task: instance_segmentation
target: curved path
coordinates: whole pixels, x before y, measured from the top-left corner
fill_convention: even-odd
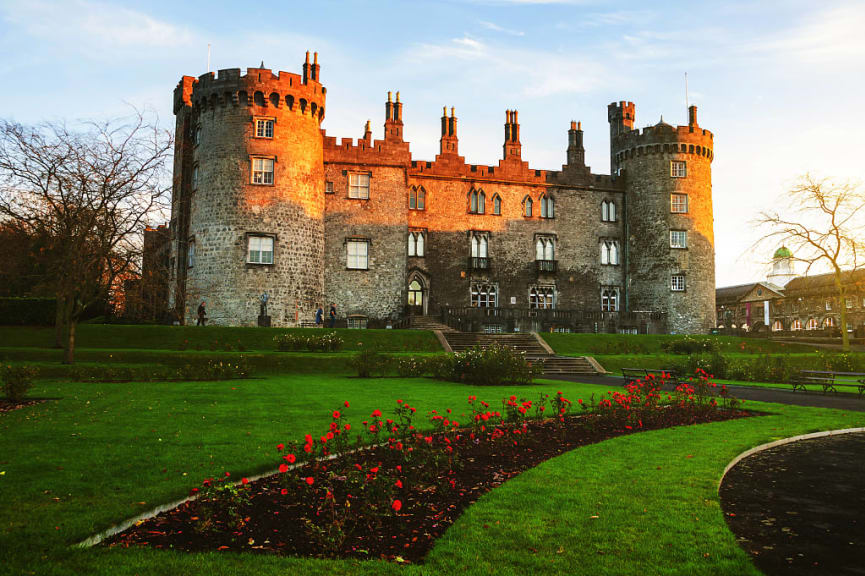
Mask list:
[[[803,406],[858,411],[865,411],[865,397],[860,398],[853,394],[822,394],[818,392],[796,392],[786,389],[752,386],[742,386],[728,385],[728,389],[739,399]],[[590,375],[575,375],[555,378],[545,376],[544,379],[557,379],[580,383],[597,384],[604,386],[624,386],[624,379],[620,376]]]
[[[766,449],[745,458],[731,468],[724,478],[719,491],[723,510],[730,529],[735,533],[740,544],[752,557],[755,564],[766,574],[819,574],[824,575],[865,574],[865,442],[865,431],[802,440]]]

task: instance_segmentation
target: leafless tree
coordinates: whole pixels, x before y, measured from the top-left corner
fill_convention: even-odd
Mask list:
[[[117,281],[133,271],[141,256],[141,234],[147,219],[163,208],[170,189],[166,172],[173,143],[171,134],[150,123],[141,112],[136,112],[133,117],[86,123],[75,129],[57,121],[30,127],[0,119],[0,218],[43,235],[49,239],[44,255],[48,260],[56,280],[57,312],[56,323],[58,339],[64,348],[64,362],[71,363],[74,359],[76,325],[85,309],[106,297]]]
[[[805,276],[814,268],[828,267],[834,275],[834,284],[839,301],[842,344],[844,350],[849,350],[849,335],[847,329],[847,312],[845,300],[852,273],[862,266],[862,257],[865,253],[862,234],[863,216],[865,205],[865,195],[859,186],[805,175],[801,177],[789,192],[789,205],[782,216],[779,212],[762,212],[756,222],[768,231],[759,242],[770,240],[782,243],[792,250],[794,261],[805,263]]]

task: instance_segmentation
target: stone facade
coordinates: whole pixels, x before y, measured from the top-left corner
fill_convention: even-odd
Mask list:
[[[261,68],[224,70],[198,78],[184,77],[175,92],[177,136],[172,224],[172,306],[189,322],[199,301],[206,300],[212,323],[250,326],[256,321],[260,293],[271,295],[269,310],[274,325],[292,325],[311,320],[316,304],[335,304],[340,316],[364,317],[372,323],[396,320],[410,314],[439,314],[442,310],[481,305],[497,311],[552,307],[559,311],[582,311],[622,330],[698,332],[714,327],[714,271],[711,202],[711,133],[698,127],[694,108],[690,127],[633,129],[633,104],[628,104],[629,122],[619,122],[611,105],[612,152],[617,172],[611,176],[593,174],[585,164],[582,127],[573,121],[567,134],[566,164],[556,171],[532,169],[522,160],[518,112],[506,111],[502,160],[493,166],[467,164],[459,152],[458,121],[454,110],[443,110],[440,152],[432,161],[414,160],[403,136],[403,102],[389,94],[385,107],[384,139],[373,139],[369,123],[360,139],[330,137],[318,127],[323,118],[326,89],[319,83],[317,62],[306,61],[303,77]],[[274,237],[273,263],[250,264],[249,235]],[[250,175],[252,158],[274,159],[273,184],[261,185]],[[670,214],[670,191],[681,191],[689,195],[689,210],[682,214]],[[670,249],[669,228],[689,231],[687,250]],[[256,138],[256,119],[273,118],[273,137]],[[689,167],[685,178],[670,178],[670,159],[683,159]],[[671,292],[670,274],[687,274],[686,291]],[[655,322],[638,321],[626,315],[635,310],[655,312]],[[412,254],[409,239],[423,238],[422,254]],[[561,327],[577,328],[570,320]]]

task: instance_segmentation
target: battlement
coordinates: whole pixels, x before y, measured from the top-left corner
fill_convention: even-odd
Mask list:
[[[244,75],[239,68],[223,69],[216,73],[210,72],[196,78],[184,75],[175,90],[174,101],[174,113],[177,114],[182,107],[186,106],[204,110],[225,106],[251,106],[285,108],[316,119],[320,122],[324,117],[324,110],[327,89],[318,81],[318,73],[317,52],[314,65],[309,63],[309,53],[307,53],[307,61],[304,65],[304,75],[281,71],[275,73],[266,67],[247,68]]]
[[[408,166],[411,162],[411,155],[408,142],[389,140],[373,140],[369,131],[365,132],[364,138],[359,138],[356,144],[353,138],[339,138],[332,136],[327,136],[325,130],[322,129],[324,162],[329,163],[396,165]]]

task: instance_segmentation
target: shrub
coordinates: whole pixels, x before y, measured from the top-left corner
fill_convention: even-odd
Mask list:
[[[397,374],[401,377],[419,377],[425,375],[429,370],[427,358],[411,356],[406,358],[400,358],[397,362]]]
[[[0,317],[3,325],[32,325],[49,326],[54,324],[56,319],[56,298],[28,298],[2,297],[0,301]]]
[[[180,381],[221,380],[250,378],[251,368],[246,358],[242,356],[236,359],[225,360],[216,358],[201,362],[186,364],[180,367],[160,366],[76,366],[70,369],[69,376],[72,380],[89,382],[172,381]]]
[[[14,403],[18,403],[22,401],[32,386],[33,379],[37,376],[38,372],[36,368],[28,366],[16,366],[6,365],[2,370],[3,391],[7,399]]]
[[[321,334],[314,334],[308,335],[304,334],[288,333],[280,334],[274,337],[274,341],[278,351],[298,351],[305,350],[313,352],[331,352],[340,350],[344,342],[335,332],[328,332]]]
[[[699,338],[687,335],[682,338],[677,338],[668,340],[662,343],[661,348],[666,352],[674,354],[691,354],[719,352],[720,348],[717,340],[709,338]]]
[[[476,385],[496,385],[504,383],[515,384],[528,384],[532,382],[534,377],[540,374],[543,366],[542,362],[533,362],[526,358],[524,353],[517,352],[510,347],[494,344],[486,348],[476,347],[452,355],[448,362],[442,362],[435,367],[435,375],[440,378],[455,381],[462,381]]]
[[[357,372],[357,376],[361,378],[369,378],[377,375],[381,376],[385,375],[392,363],[392,358],[382,354],[375,348],[362,348],[360,352],[352,359],[352,365]]]

